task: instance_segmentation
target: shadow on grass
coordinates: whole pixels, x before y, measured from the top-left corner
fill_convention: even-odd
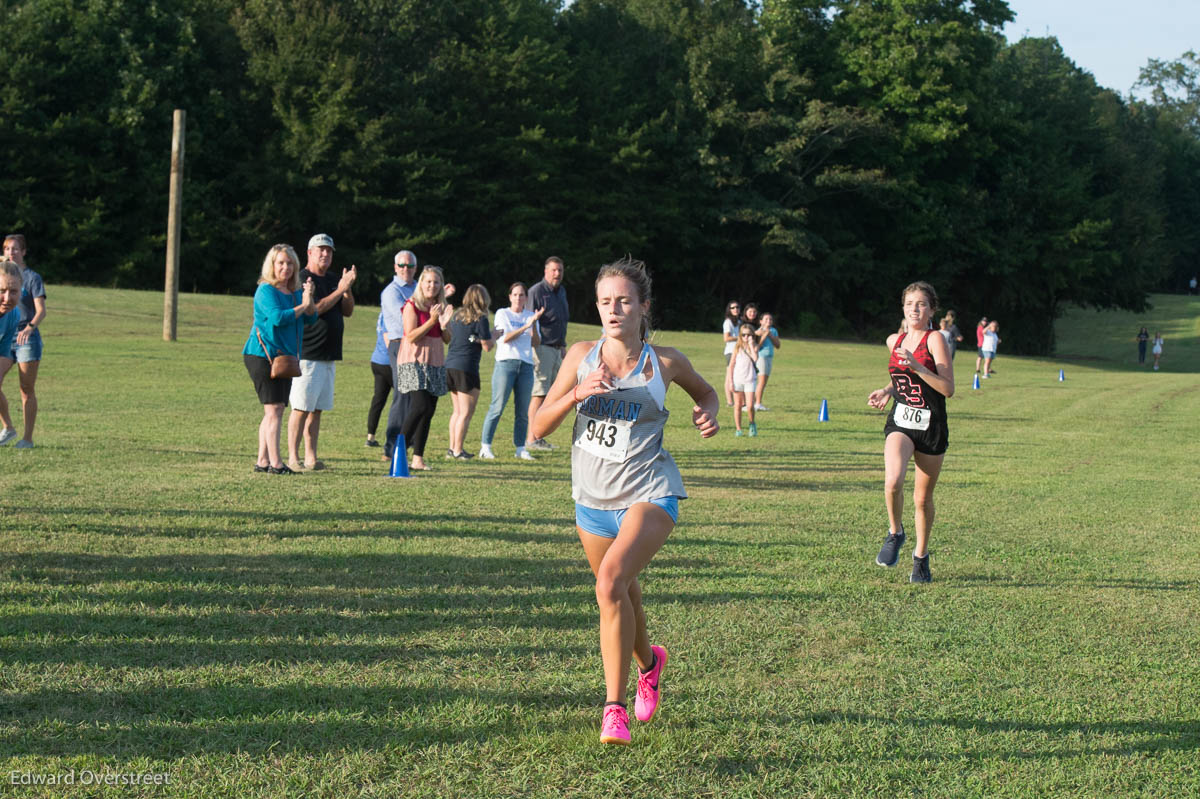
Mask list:
[[[507,516],[463,513],[347,512],[309,513],[299,522],[294,513],[221,509],[134,509],[86,507],[62,509],[46,514],[23,512],[23,517],[36,522],[37,529],[50,533],[91,534],[122,537],[141,536],[176,538],[256,538],[267,536],[275,540],[316,537],[333,539],[384,538],[403,540],[422,538],[474,539],[487,543],[499,542],[579,545],[574,515],[511,518]],[[734,530],[757,530],[759,522],[730,519],[716,523],[693,521],[685,511],[667,547],[694,546],[756,547],[757,542],[715,537],[693,538],[693,531],[715,529],[724,534]],[[327,531],[310,529],[313,524],[329,524]],[[527,527],[554,528],[554,532],[538,532]]]
[[[592,577],[580,558],[506,558],[452,554],[328,554],[110,556],[44,553],[0,556],[0,567],[18,586],[8,592],[0,663],[23,681],[45,679],[46,687],[0,692],[0,747],[12,754],[94,754],[168,758],[196,752],[323,751],[407,744],[417,746],[481,739],[507,730],[521,707],[577,707],[581,699],[572,692],[530,692],[515,678],[511,690],[467,690],[454,687],[479,675],[496,675],[497,661],[518,674],[535,655],[586,659],[595,649],[561,644],[578,632],[589,636],[597,623]],[[656,603],[714,607],[766,600],[812,601],[798,592],[743,590],[744,580],[757,575],[699,558],[663,553],[650,567],[646,593]],[[688,573],[697,590],[654,590],[653,571]],[[287,665],[312,668],[313,679],[279,686],[271,681]],[[379,672],[395,673],[396,687],[372,685]],[[107,671],[138,676],[131,684]],[[553,641],[539,648],[530,639]],[[106,670],[90,679],[88,669]]]
[[[1069,579],[1040,582],[1016,580],[1000,576],[978,575],[960,575],[942,584],[950,587],[969,588],[983,587],[996,588],[1075,588],[1147,591],[1194,591],[1196,587],[1195,581],[1184,581],[1160,580],[1133,578],[1102,579],[1088,580]]]
[[[91,533],[120,536],[138,535],[176,537],[258,537],[266,535],[276,539],[317,536],[342,537],[378,537],[402,539],[417,537],[452,538],[473,538],[521,543],[551,543],[574,540],[574,513],[560,516],[527,516],[519,518],[486,514],[472,515],[468,509],[458,513],[415,513],[399,511],[357,512],[335,511],[319,513],[308,512],[298,517],[294,510],[162,509],[95,507],[72,507],[45,514],[39,526],[48,532]],[[562,528],[566,533],[544,533],[521,529],[530,526]]]
[[[833,711],[808,715],[742,717],[746,724],[776,724],[789,727],[818,726],[849,726],[873,730],[908,727],[932,731],[943,729],[973,732],[982,735],[999,734],[993,746],[985,740],[974,748],[955,745],[945,751],[934,749],[880,752],[872,759],[894,763],[963,762],[1000,760],[1019,762],[1037,760],[1058,761],[1081,757],[1114,757],[1200,749],[1200,719],[1094,722],[1088,721],[1045,723],[998,719],[942,718],[892,718],[861,713]],[[794,757],[777,755],[716,758],[714,769],[719,774],[763,774],[798,765],[814,758],[800,754]],[[1125,736],[1130,740],[1124,745],[1086,745],[1086,739],[1100,737]],[[1013,745],[1012,733],[1049,737]],[[846,756],[847,762],[860,763],[867,755],[855,750]]]
[[[457,555],[206,555],[120,556],[29,554],[0,557],[0,567],[18,584],[4,593],[8,604],[0,660],[10,663],[87,663],[109,666],[187,667],[208,663],[253,663],[271,659],[364,662],[412,657],[411,648],[430,636],[467,635],[483,631],[573,631],[595,627],[594,581],[582,558],[522,558]],[[745,590],[745,581],[758,573],[664,552],[647,568],[644,584],[654,603],[717,607],[733,602],[806,599],[794,590]],[[682,575],[700,586],[695,590],[657,590],[656,578]]]
[[[521,734],[521,708],[534,708],[561,721],[565,712],[581,708],[581,698],[576,692],[523,690],[519,679],[507,690],[459,689],[450,680],[438,685],[357,686],[316,684],[306,681],[265,686],[231,681],[200,686],[163,685],[152,688],[122,688],[105,690],[65,689],[18,695],[6,701],[6,717],[24,719],[24,724],[0,731],[0,747],[10,755],[56,756],[100,755],[109,758],[173,758],[200,753],[256,754],[294,752],[313,753],[431,747]],[[64,725],[73,731],[63,735]]]

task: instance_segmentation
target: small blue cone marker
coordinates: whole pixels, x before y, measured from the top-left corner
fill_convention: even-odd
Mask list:
[[[396,441],[389,473],[389,477],[398,478],[407,478],[411,477],[408,466],[407,457],[407,451],[405,439],[403,435],[398,435]]]
[[[1065,377],[1064,370],[1060,368],[1059,373],[1058,380],[1059,382],[1063,382],[1065,381]]]
[[[980,389],[980,378],[978,374],[979,373],[975,373],[973,381],[973,389],[977,390]]]
[[[827,399],[823,399],[820,407],[818,421],[821,422],[829,422],[829,415]]]

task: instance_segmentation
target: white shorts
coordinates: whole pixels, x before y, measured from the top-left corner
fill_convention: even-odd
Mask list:
[[[754,393],[756,390],[756,382],[752,384],[734,384],[734,391],[744,393]]]
[[[330,410],[333,406],[336,365],[334,361],[319,361],[300,359],[301,376],[293,379],[289,400],[293,409],[308,412]]]

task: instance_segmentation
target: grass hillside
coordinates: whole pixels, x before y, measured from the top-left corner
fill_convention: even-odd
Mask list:
[[[1160,364],[1160,370],[1176,372],[1200,372],[1200,297],[1162,294],[1151,296],[1151,307],[1145,313],[1117,312],[1071,308],[1056,325],[1056,354],[1062,359],[1088,361],[1094,365],[1117,369],[1137,368],[1137,335],[1142,326],[1146,327],[1152,341],[1157,331],[1164,336],[1163,357]],[[1148,345],[1147,363],[1151,362]]]
[[[687,397],[672,389],[667,440],[690,492],[674,534],[642,577],[652,638],[671,649],[660,713],[622,750],[597,744],[603,690],[593,587],[573,526],[567,428],[552,436],[558,449],[526,464],[510,457],[511,410],[496,435],[498,461],[444,462],[449,400],[440,405],[428,451],[435,472],[395,481],[363,443],[376,310],[361,306],[350,321],[335,408],[322,420],[321,453],[330,471],[285,478],[251,473],[260,409],[239,356],[250,326],[250,299],[182,295],[178,343],[161,342],[161,294],[51,286],[36,450],[0,449],[0,771],[18,797],[563,797],[656,796],[1176,797],[1200,795],[1200,622],[1196,613],[1196,420],[1200,417],[1195,300],[1157,296],[1151,316],[1072,311],[1060,324],[1057,360],[999,357],[996,377],[971,390],[972,353],[959,353],[956,395],[949,402],[951,446],[938,488],[930,586],[908,584],[909,546],[893,571],[873,565],[886,525],[882,492],[882,414],[866,407],[866,394],[887,382],[883,345],[784,340],[756,439],[732,437],[732,424],[705,442],[690,429]],[[719,335],[660,333],[717,383],[723,370]],[[1142,318],[1168,338],[1163,372],[1136,368],[1133,337]],[[167,775],[167,785],[94,784],[139,773]],[[20,411],[14,373],[3,384],[11,406]],[[482,406],[469,431],[468,450],[478,446]],[[821,399],[829,400],[831,421],[816,421]]]

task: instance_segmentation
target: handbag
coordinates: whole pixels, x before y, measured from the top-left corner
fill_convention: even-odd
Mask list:
[[[255,332],[270,363],[270,377],[273,379],[301,377],[301,371],[299,359],[295,356],[281,353],[272,357],[256,325]]]

